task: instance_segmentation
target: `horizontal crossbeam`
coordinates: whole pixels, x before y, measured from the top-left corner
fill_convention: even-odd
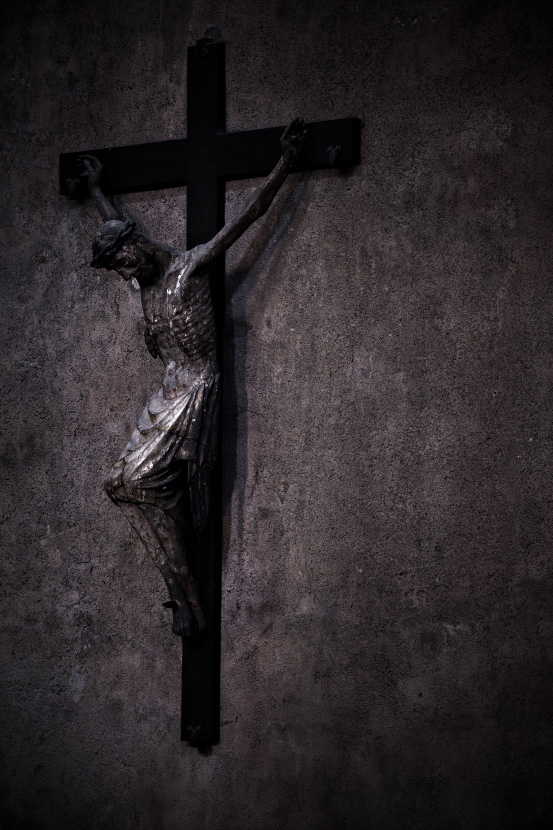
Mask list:
[[[103,188],[110,195],[183,186],[187,184],[188,166],[188,139],[175,139],[165,141],[83,151],[97,157],[104,167]],[[277,127],[230,133],[219,133],[216,138],[217,155],[216,160],[217,175],[223,179],[230,180],[261,176],[268,174],[281,157],[279,139],[286,127]],[[330,166],[345,168],[359,164],[361,121],[355,117],[307,124],[308,141],[294,169],[300,171],[323,169]],[[71,198],[85,198],[88,193],[85,179],[81,177],[82,170],[77,161],[82,152],[60,154],[60,193]],[[334,160],[331,156],[336,147],[340,148]]]

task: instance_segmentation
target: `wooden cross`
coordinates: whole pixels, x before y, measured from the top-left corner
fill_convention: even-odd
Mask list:
[[[232,133],[225,133],[225,44],[205,38],[188,48],[187,118],[188,138],[137,145],[80,151],[60,155],[60,193],[74,199],[87,198],[88,188],[77,158],[84,153],[95,155],[104,166],[103,189],[109,195],[187,185],[187,248],[209,241],[224,224],[225,181],[264,176],[271,171],[280,158],[280,138],[285,126]],[[193,554],[193,565],[200,584],[202,605],[208,621],[207,631],[197,643],[183,641],[183,664],[181,738],[200,748],[219,741],[221,562],[221,509],[221,466],[220,461],[212,485],[212,508],[209,526],[204,535],[202,550]],[[326,168],[330,166],[351,167],[360,161],[360,120],[349,118],[308,124],[308,140],[293,170],[302,171]],[[221,350],[224,306],[224,262],[221,256],[211,267],[210,275]]]

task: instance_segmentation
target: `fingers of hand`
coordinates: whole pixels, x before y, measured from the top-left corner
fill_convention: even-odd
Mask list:
[[[296,116],[290,123],[284,132],[281,138],[282,149],[287,148],[289,151],[293,149],[298,152],[304,142],[308,131],[307,131],[304,120]]]
[[[89,172],[102,170],[102,166],[98,159],[94,156],[89,154],[84,154],[78,157],[78,162],[84,166]]]
[[[87,160],[93,163],[99,167],[100,163],[97,157],[91,154],[83,154],[79,156],[79,159],[83,160]]]
[[[305,126],[305,121],[300,118],[296,118],[293,123],[293,128],[294,138],[295,142],[302,141],[307,134],[307,130]]]

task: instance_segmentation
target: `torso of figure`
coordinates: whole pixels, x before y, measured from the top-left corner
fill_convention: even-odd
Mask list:
[[[143,310],[150,338],[165,367],[163,383],[163,393],[166,398],[174,398],[186,393],[200,382],[212,379],[218,372],[216,353],[216,333],[211,294],[208,275],[195,269],[192,256],[187,252],[176,252],[170,256],[169,264],[156,282],[141,289]]]

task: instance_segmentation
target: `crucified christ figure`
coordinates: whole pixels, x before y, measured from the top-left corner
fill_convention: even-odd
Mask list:
[[[209,283],[204,266],[234,243],[253,222],[265,213],[302,148],[306,135],[303,120],[295,119],[281,137],[282,158],[238,216],[228,222],[212,240],[185,252],[152,240],[135,230],[135,224],[122,218],[100,188],[102,166],[94,156],[86,155],[80,157],[88,178],[88,186],[104,222],[94,241],[92,267],[116,271],[126,280],[135,277],[140,287],[146,327],[145,336],[149,351],[155,357],[160,357],[165,367],[162,387],[152,395],[139,417],[137,425],[126,447],[105,481],[106,492],[125,515],[163,575],[169,594],[167,605],[173,612],[173,633],[189,637],[203,632],[206,622],[200,603],[197,583],[189,569],[183,503],[186,499],[196,537],[202,533],[209,511],[210,475],[214,463],[217,443],[220,377],[216,357],[216,334]]]

